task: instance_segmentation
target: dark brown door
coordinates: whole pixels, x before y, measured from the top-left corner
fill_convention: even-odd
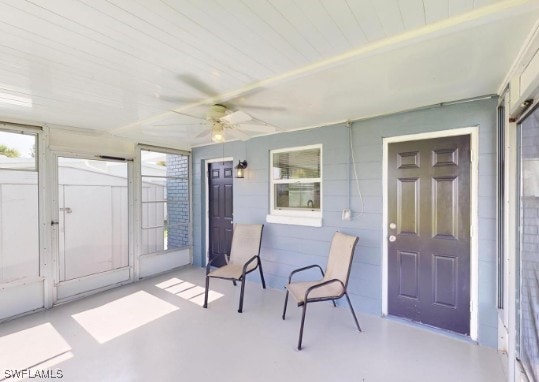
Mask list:
[[[216,257],[220,257],[211,264],[219,267],[226,264],[224,257],[219,255],[230,253],[232,236],[233,204],[233,162],[224,162],[212,163],[208,165],[209,187],[209,257],[210,261]]]
[[[388,310],[389,314],[437,327],[468,335],[470,330],[470,135],[465,135],[389,144],[388,156]]]

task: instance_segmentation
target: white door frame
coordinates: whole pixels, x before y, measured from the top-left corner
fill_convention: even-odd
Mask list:
[[[478,270],[479,266],[478,251],[478,190],[479,168],[478,163],[479,141],[479,126],[474,126],[447,130],[383,138],[383,172],[382,176],[383,186],[383,214],[382,247],[382,316],[388,316],[388,244],[387,240],[388,234],[388,147],[390,143],[428,139],[461,135],[470,135],[471,155],[471,188],[470,209],[471,213],[470,220],[471,224],[470,231],[471,237],[470,246],[470,335],[471,339],[476,341],[478,337],[478,297],[479,293],[478,286]]]
[[[206,231],[205,240],[205,264],[207,264],[209,260],[209,182],[208,165],[212,163],[225,162],[230,162],[234,163],[233,157],[222,157],[218,158],[208,159],[204,160],[205,189],[205,233]]]

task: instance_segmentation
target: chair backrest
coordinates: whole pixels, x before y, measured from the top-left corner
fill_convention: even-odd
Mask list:
[[[248,260],[254,256],[259,255],[262,235],[263,225],[261,224],[234,224],[229,264],[245,264]]]
[[[339,232],[336,232],[333,237],[331,244],[324,280],[337,279],[342,281],[346,288],[348,281],[355,249],[359,237],[344,234]]]

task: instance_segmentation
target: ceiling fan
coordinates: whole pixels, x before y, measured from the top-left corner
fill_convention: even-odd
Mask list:
[[[201,126],[210,127],[196,135],[193,143],[197,144],[207,142],[208,136],[214,144],[223,142],[229,138],[234,139],[246,140],[252,136],[248,133],[258,133],[265,134],[277,131],[275,127],[255,118],[241,110],[233,111],[224,105],[219,104],[215,104],[208,107],[205,118],[203,122],[183,124],[179,123],[155,125],[151,125],[151,129],[145,131],[147,135],[162,136],[164,135],[186,137],[193,133],[194,128],[198,130]],[[175,131],[165,131],[160,128],[169,128],[173,126]]]
[[[219,143],[225,141],[228,134],[231,138],[244,140],[251,137],[245,132],[266,133],[276,132],[276,128],[266,123],[256,119],[241,110],[237,111],[232,111],[225,106],[220,104],[216,104],[210,106],[206,115],[206,119],[210,125],[210,129],[203,132],[195,137],[201,139],[211,136],[211,142]]]
[[[281,106],[249,105],[241,102],[235,105],[231,103],[232,99],[227,101],[226,104],[220,103],[213,103],[219,96],[219,92],[210,85],[196,76],[189,74],[178,75],[178,79],[187,86],[199,92],[202,96],[207,97],[208,105],[205,117],[202,117],[186,114],[185,115],[192,118],[203,119],[206,121],[200,123],[157,125],[153,125],[153,128],[158,127],[176,126],[178,130],[184,130],[172,132],[167,130],[168,135],[186,136],[192,133],[192,129],[200,125],[209,125],[210,129],[206,129],[195,137],[194,144],[206,142],[209,136],[212,142],[223,142],[228,138],[245,140],[252,136],[247,133],[267,133],[276,132],[276,128],[261,120],[254,117],[239,109],[246,109],[274,111],[283,110]],[[198,99],[179,97],[170,97],[159,95],[159,98],[167,102],[182,103],[200,103],[204,104],[203,99]],[[252,94],[263,89],[252,89],[247,93]],[[154,130],[148,135],[162,135]],[[173,112],[180,114],[185,114],[173,110]]]

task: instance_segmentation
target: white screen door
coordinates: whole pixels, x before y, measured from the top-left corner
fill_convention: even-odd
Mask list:
[[[128,172],[127,163],[123,162],[76,158],[58,157],[58,268],[59,273],[58,296],[59,300],[92,290],[129,280],[128,214]]]

